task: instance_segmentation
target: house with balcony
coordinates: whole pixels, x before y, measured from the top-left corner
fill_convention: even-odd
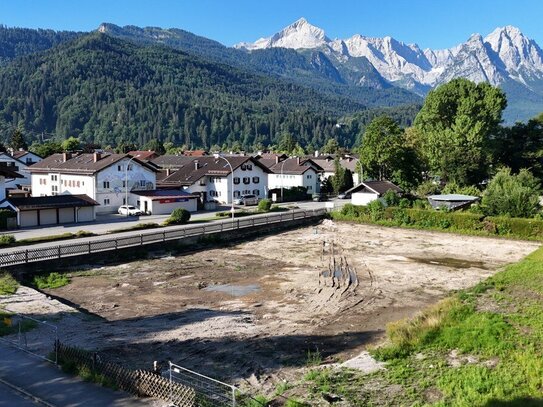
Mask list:
[[[235,200],[242,195],[253,194],[260,198],[266,198],[268,190],[268,177],[269,169],[260,163],[254,157],[240,155],[220,157],[208,156],[193,157],[170,155],[165,155],[159,157],[150,163],[160,168],[157,184],[159,189],[177,189],[181,188],[187,193],[199,196],[200,204],[214,201],[224,204],[232,204],[232,195]]]
[[[86,196],[99,205],[96,209],[96,213],[112,213],[117,211],[119,206],[126,204],[135,205],[140,198],[131,192],[138,191],[149,191],[155,189],[157,169],[153,166],[127,154],[95,153],[73,155],[69,153],[53,154],[28,168],[31,174],[32,196],[37,197],[64,195],[71,195]],[[128,192],[128,202],[125,201]]]

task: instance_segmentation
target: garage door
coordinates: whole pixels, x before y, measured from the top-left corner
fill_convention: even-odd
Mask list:
[[[37,210],[32,210],[34,211],[24,211],[20,212],[20,227],[28,227],[37,226],[38,224]]]
[[[94,207],[84,207],[79,209],[78,214],[78,222],[89,222],[94,221]]]
[[[75,223],[74,208],[62,208],[60,209],[59,210],[59,223]]]
[[[57,213],[56,209],[45,209],[40,211],[40,225],[44,225],[57,224]]]

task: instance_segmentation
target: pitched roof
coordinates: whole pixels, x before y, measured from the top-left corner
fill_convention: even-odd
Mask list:
[[[270,167],[271,172],[277,174],[292,174],[297,175],[302,174],[311,169],[312,169],[318,172],[322,168],[309,159],[301,159],[298,157],[294,158],[289,158],[279,162]]]
[[[183,155],[189,157],[200,157],[206,156],[210,155],[204,150],[188,150],[183,152]]]
[[[333,157],[328,156],[324,157],[312,158],[313,161],[323,168],[325,172],[335,172],[335,161]],[[346,157],[340,159],[340,164],[343,168],[348,169],[352,172],[356,172],[356,164],[358,161],[358,159],[353,157]]]
[[[177,162],[176,171],[160,181],[161,186],[165,186],[173,184],[186,186],[191,185],[205,176],[228,176],[230,172],[230,164],[234,171],[239,167],[250,162],[250,164],[260,167],[264,172],[269,173],[269,169],[250,156],[227,156],[229,164],[222,158],[217,159],[213,156],[197,157],[184,157],[172,156],[177,158],[170,160],[160,160],[163,162]],[[183,165],[178,166],[184,160],[179,160],[179,158],[190,159],[184,161]]]
[[[98,203],[86,195],[56,195],[54,196],[32,197],[23,197],[7,198],[6,201],[13,207],[19,210],[46,209],[73,207],[82,207],[99,205]]]
[[[104,169],[126,158],[133,158],[127,154],[115,154],[105,153],[103,154],[93,153],[81,154],[71,157],[65,153],[58,153],[50,156],[35,164],[29,166],[30,172],[42,173],[49,172],[87,174],[91,175]],[[134,157],[133,161],[155,172],[158,171],[154,167]],[[95,160],[97,154],[99,159]]]
[[[148,161],[158,156],[158,154],[154,151],[151,150],[147,151],[143,151],[136,150],[132,151],[129,151],[127,154],[140,160],[144,161]]]
[[[348,193],[363,192],[376,193],[380,196],[384,194],[388,191],[391,190],[395,192],[399,193],[403,192],[401,188],[389,181],[384,180],[382,181],[364,181],[345,192]]]
[[[161,168],[169,168],[174,169],[183,167],[189,163],[190,163],[196,158],[179,155],[163,155],[151,160],[151,163]]]

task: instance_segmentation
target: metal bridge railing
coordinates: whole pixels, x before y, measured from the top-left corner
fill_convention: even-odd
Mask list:
[[[294,210],[286,212],[249,216],[232,220],[221,220],[205,225],[200,225],[176,227],[170,227],[159,232],[142,233],[138,235],[87,241],[69,244],[55,245],[33,249],[7,251],[0,253],[0,267],[23,264],[45,260],[55,259],[114,250],[124,248],[142,246],[159,242],[163,242],[210,234],[255,227],[267,224],[280,223],[286,223],[307,218],[321,217],[328,211],[324,208],[312,210]]]

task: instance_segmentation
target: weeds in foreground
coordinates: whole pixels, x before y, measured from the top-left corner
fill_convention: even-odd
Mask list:
[[[10,295],[14,294],[17,290],[19,286],[18,282],[14,279],[12,275],[6,272],[0,272],[0,295]]]
[[[315,366],[319,366],[322,362],[323,361],[321,352],[317,349],[313,352],[310,350],[307,351],[306,362],[306,366],[311,367]]]
[[[70,283],[69,277],[64,274],[62,274],[55,272],[49,274],[44,276],[35,276],[33,279],[33,284],[39,289],[53,289],[62,287]]]

